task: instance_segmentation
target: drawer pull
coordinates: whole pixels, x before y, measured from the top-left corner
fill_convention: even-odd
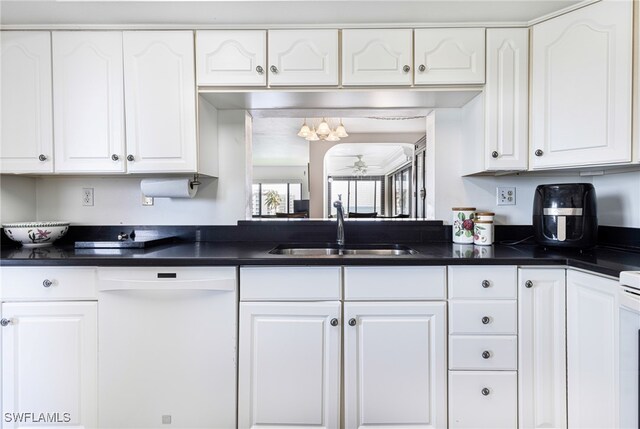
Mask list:
[[[486,388],[486,387],[481,390],[482,395],[487,396],[491,393],[490,392],[489,388]]]
[[[490,281],[488,280],[483,280],[482,283],[481,282],[483,288],[489,288],[490,286]]]
[[[355,326],[357,322],[355,318],[351,318],[348,322],[349,325],[351,326]]]
[[[157,278],[161,279],[164,278],[177,278],[177,273],[157,273]]]
[[[530,280],[527,280],[525,283],[525,287],[528,288],[532,288],[533,284],[534,283]]]
[[[0,326],[5,327],[11,324],[13,324],[12,323],[11,319],[8,319],[4,318],[0,320]]]
[[[53,283],[51,280],[47,279],[45,279],[42,284],[43,284],[44,287],[47,288],[51,287]]]
[[[489,359],[491,357],[491,353],[488,351],[483,351],[482,353],[482,357],[485,359]]]
[[[485,316],[481,319],[482,321],[482,323],[486,325],[490,323],[491,321],[490,317],[486,316]]]
[[[339,322],[337,318],[332,318],[330,322],[331,326],[338,326]]]

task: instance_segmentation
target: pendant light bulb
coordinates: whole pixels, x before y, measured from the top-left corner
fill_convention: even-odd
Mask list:
[[[304,122],[299,131],[297,135],[300,137],[306,138],[311,132],[311,130],[307,124],[306,123],[306,117],[304,121]]]
[[[316,141],[320,140],[320,139],[315,129],[316,128],[312,128],[310,133],[305,137],[305,140],[310,141]]]
[[[327,136],[330,134],[331,130],[325,118],[323,118],[316,131],[318,135],[323,136]]]
[[[342,119],[340,119],[340,123],[338,127],[336,128],[335,132],[337,136],[337,137],[342,138],[348,137],[348,135],[344,126],[342,122]]]

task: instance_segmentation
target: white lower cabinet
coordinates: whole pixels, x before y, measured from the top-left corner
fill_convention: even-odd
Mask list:
[[[565,269],[543,268],[519,268],[519,297],[518,301],[519,327],[518,399],[519,403],[519,426],[523,428],[565,428],[567,424],[566,403],[566,342],[565,319]]]
[[[568,428],[614,428],[618,427],[618,337],[619,332],[618,301],[619,281],[581,272],[567,271],[567,352]]]
[[[340,407],[340,345],[341,341],[340,302],[243,302],[240,307],[239,380],[239,428],[271,427],[275,426],[300,427],[335,428],[339,427]]]
[[[345,302],[344,307],[344,399],[345,428],[385,427],[446,428],[446,304],[442,302]]]
[[[513,371],[449,371],[449,428],[489,428],[493,429],[502,428],[517,428],[517,373]]]
[[[2,427],[6,429],[13,428],[34,427],[97,428],[97,302],[4,302],[2,308],[3,327],[2,344]]]

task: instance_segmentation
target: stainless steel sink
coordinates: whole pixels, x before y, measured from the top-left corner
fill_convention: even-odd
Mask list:
[[[341,247],[334,244],[324,244],[302,244],[280,245],[273,249],[268,253],[272,254],[305,257],[349,256],[397,256],[418,254],[419,253],[410,247],[399,245],[348,245]]]

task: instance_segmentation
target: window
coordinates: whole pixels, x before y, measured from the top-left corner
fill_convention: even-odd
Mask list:
[[[403,215],[408,217],[411,213],[411,164],[403,168],[390,175],[390,180],[392,187],[392,198],[393,216]]]
[[[339,195],[341,195],[343,204],[344,212],[367,213],[375,212],[380,216],[384,215],[384,176],[330,176],[328,179],[328,212],[332,218],[337,214],[336,210],[333,206],[333,202],[339,199]]]
[[[252,185],[252,215],[256,217],[263,217],[274,216],[278,213],[294,213],[294,200],[300,200],[302,196],[302,183],[258,183]]]

